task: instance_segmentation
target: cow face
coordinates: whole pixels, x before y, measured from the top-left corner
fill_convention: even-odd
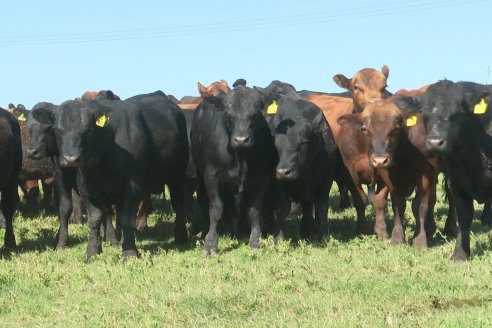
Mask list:
[[[57,113],[56,118],[55,130],[60,158],[60,165],[66,167],[75,167],[84,160],[88,159],[94,147],[98,147],[96,137],[98,129],[102,129],[109,123],[109,115],[104,111],[104,107],[100,105],[100,102],[94,101],[68,101],[60,105],[60,109]]]
[[[391,102],[380,101],[376,103],[372,103],[367,106],[361,114],[347,115],[342,116],[338,121],[341,125],[350,123],[360,130],[365,142],[367,154],[371,166],[375,168],[388,168],[392,166],[394,161],[394,156],[396,148],[403,132],[403,118],[398,108]]]
[[[426,148],[429,153],[447,153],[451,152],[455,144],[463,142],[462,139],[490,127],[490,114],[487,113],[487,107],[490,100],[487,92],[483,86],[473,83],[465,82],[455,83],[445,80],[430,86],[420,99],[408,97],[403,97],[397,102],[398,106],[410,111],[422,111],[424,118],[426,133]],[[482,101],[484,108],[483,112],[479,111]]]
[[[333,79],[337,85],[350,91],[353,99],[355,112],[361,112],[368,104],[385,99],[390,95],[386,89],[387,85],[387,79],[389,75],[389,69],[385,64],[380,72],[371,68],[366,68],[359,71],[350,79],[349,79],[342,74],[338,74],[333,77]]]
[[[300,115],[293,118],[283,119],[277,119],[275,130],[275,145],[278,152],[279,160],[276,170],[276,179],[283,181],[292,181],[307,173],[311,161],[314,157],[313,154],[321,139],[321,135],[322,123],[327,124],[321,112],[314,120],[309,121]]]
[[[45,157],[57,155],[57,150],[56,139],[54,131],[55,121],[55,116],[53,112],[55,106],[48,103],[37,103],[27,117],[27,127],[29,131],[30,138],[26,148],[26,154],[29,158],[40,159]]]
[[[263,97],[258,91],[247,87],[237,87],[224,97],[224,105],[225,109],[224,114],[227,127],[229,133],[231,146],[236,149],[244,149],[252,147],[255,143],[255,138],[260,124],[266,124],[265,120],[261,112],[264,106]]]

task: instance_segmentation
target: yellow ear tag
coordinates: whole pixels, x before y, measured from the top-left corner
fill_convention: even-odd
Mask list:
[[[417,122],[417,116],[414,115],[412,116],[408,118],[407,118],[406,122],[406,126],[410,127],[416,124]]]
[[[484,98],[482,98],[479,103],[474,106],[474,114],[484,114],[486,112],[488,104],[485,102]]]
[[[18,118],[17,117],[18,121],[26,121],[26,117],[24,113],[22,113]]]
[[[275,99],[272,103],[272,104],[269,105],[267,109],[267,114],[273,114],[277,113],[277,107],[278,107],[276,102]]]
[[[96,122],[96,125],[100,127],[104,127],[107,123],[109,121],[109,117],[107,115],[103,115],[99,117]]]

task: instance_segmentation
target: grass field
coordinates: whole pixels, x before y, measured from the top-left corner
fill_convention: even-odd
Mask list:
[[[270,239],[262,239],[260,251],[250,251],[246,241],[227,237],[219,238],[220,255],[207,259],[201,256],[202,242],[195,237],[189,245],[178,247],[172,243],[172,218],[161,200],[157,205],[158,211],[151,215],[147,230],[138,234],[138,246],[142,255],[140,259],[124,262],[120,260],[121,249],[104,244],[102,253],[89,262],[85,261],[85,249],[88,233],[87,226],[70,225],[69,248],[55,252],[51,247],[56,233],[57,219],[51,216],[30,220],[17,215],[14,223],[18,246],[17,250],[0,261],[0,327],[269,327],[492,327],[492,234],[476,220],[472,230],[472,259],[461,264],[449,260],[455,243],[436,235],[427,251],[413,249],[408,244],[394,247],[387,242],[378,242],[374,236],[355,237],[355,209],[329,213],[330,238],[326,243],[314,244],[304,241],[276,244]],[[436,220],[442,230],[447,207],[441,196],[436,207]],[[293,235],[299,222],[299,215],[292,215],[290,222]],[[407,236],[413,236],[414,218],[407,220]],[[367,217],[374,216],[370,205]],[[331,202],[337,204],[336,195]]]

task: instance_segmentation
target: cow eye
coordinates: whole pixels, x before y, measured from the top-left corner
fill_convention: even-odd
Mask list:
[[[362,90],[359,86],[355,85],[353,87],[354,92],[355,91],[363,92],[362,91]]]

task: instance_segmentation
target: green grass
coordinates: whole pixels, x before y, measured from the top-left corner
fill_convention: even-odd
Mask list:
[[[60,252],[51,249],[58,221],[51,215],[30,220],[17,215],[15,222],[18,250],[0,260],[0,327],[254,327],[492,327],[492,234],[477,221],[473,224],[472,245],[473,259],[463,263],[449,261],[455,243],[436,236],[427,251],[413,249],[407,244],[394,247],[371,236],[355,237],[355,210],[351,209],[340,213],[329,211],[331,239],[325,243],[285,242],[275,245],[271,238],[262,239],[260,251],[250,251],[246,240],[220,237],[220,255],[206,259],[201,256],[202,242],[196,238],[188,245],[178,247],[172,243],[172,215],[167,213],[161,200],[157,205],[158,211],[151,215],[149,228],[137,236],[142,258],[125,262],[120,261],[121,250],[105,244],[102,253],[89,262],[85,261],[85,249],[88,233],[86,226],[70,225],[70,246]],[[436,209],[436,220],[442,230],[446,206],[441,197]],[[297,214],[291,217],[291,234],[295,236],[299,218]],[[407,220],[407,236],[413,236],[414,218]],[[370,206],[368,217],[374,216]]]

